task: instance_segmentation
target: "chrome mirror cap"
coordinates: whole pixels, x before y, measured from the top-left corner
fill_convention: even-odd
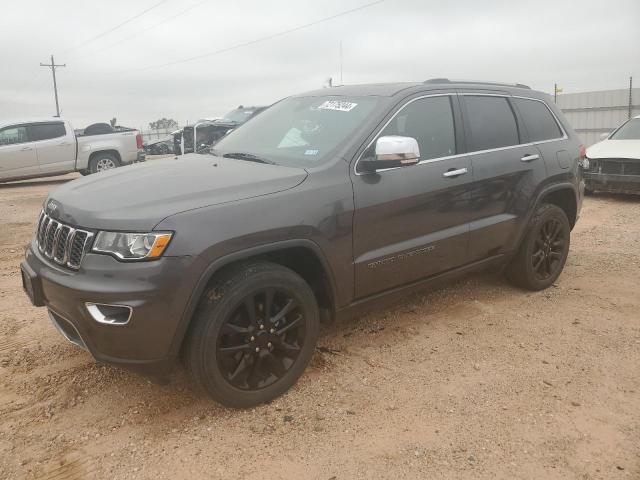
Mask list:
[[[375,147],[376,161],[398,161],[403,165],[410,165],[418,162],[420,155],[419,146],[415,138],[402,136],[383,136],[377,139]]]

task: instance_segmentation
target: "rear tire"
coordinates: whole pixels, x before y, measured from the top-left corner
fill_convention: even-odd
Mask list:
[[[516,256],[507,268],[507,278],[516,285],[522,288],[535,291],[545,289],[554,283],[562,271],[567,259],[570,243],[570,225],[565,211],[553,204],[543,204],[535,212]]]
[[[119,167],[120,163],[116,156],[112,154],[108,153],[96,153],[91,159],[89,163],[89,172],[92,174],[108,170]]]
[[[306,281],[293,271],[280,265],[262,261],[234,266],[222,273],[203,294],[190,327],[183,359],[194,383],[216,401],[229,407],[246,408],[272,400],[287,391],[301,376],[313,355],[319,331],[319,312],[316,298]]]

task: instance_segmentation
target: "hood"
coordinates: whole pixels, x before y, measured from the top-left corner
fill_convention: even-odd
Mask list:
[[[150,230],[164,218],[183,211],[261,196],[293,188],[305,180],[307,172],[303,169],[195,154],[189,154],[174,159],[156,160],[103,172],[72,181],[54,190],[45,203],[47,210],[53,217],[72,225],[93,229],[132,230],[137,231]]]
[[[587,157],[592,159],[613,158],[640,159],[640,140],[605,140],[591,146],[587,150]]]

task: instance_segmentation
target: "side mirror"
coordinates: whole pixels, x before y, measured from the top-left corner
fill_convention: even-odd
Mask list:
[[[411,137],[397,136],[382,136],[377,139],[375,146],[375,158],[362,159],[359,164],[363,171],[368,172],[373,172],[384,169],[410,166],[418,163],[420,156],[419,147],[416,139]]]
[[[600,139],[603,140],[607,139],[610,136],[611,132],[608,132],[600,134]]]

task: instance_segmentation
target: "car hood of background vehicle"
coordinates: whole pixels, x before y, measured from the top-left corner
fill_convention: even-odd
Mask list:
[[[587,149],[587,157],[592,159],[613,158],[640,159],[640,140],[605,140],[593,145]]]
[[[68,183],[54,190],[45,203],[47,210],[55,218],[72,225],[92,229],[131,230],[135,231],[150,230],[164,218],[183,211],[266,195],[293,188],[305,180],[307,172],[303,169],[195,154],[191,154],[172,159],[150,161],[88,176]]]

